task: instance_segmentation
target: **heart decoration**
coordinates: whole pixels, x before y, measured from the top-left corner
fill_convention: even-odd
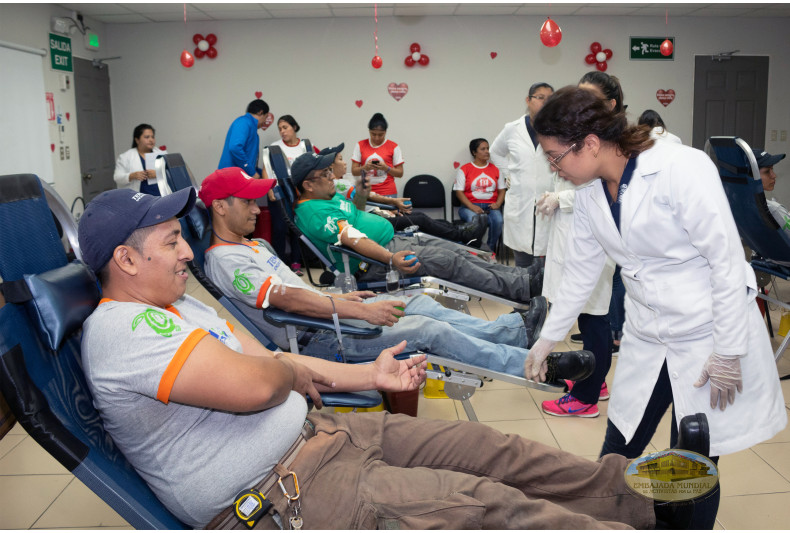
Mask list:
[[[162,145],[160,147],[159,145],[159,149],[162,151],[165,151],[166,149],[166,145]]]
[[[262,96],[262,92],[260,91],[256,91],[255,94],[256,98],[260,99]]]
[[[357,100],[356,99],[355,104],[358,108],[361,108],[363,104],[363,101],[361,100]]]
[[[498,55],[497,52],[490,52],[490,55],[491,59],[495,59],[497,56]]]
[[[674,100],[676,95],[675,91],[671,89],[665,90],[661,89],[657,91],[656,96],[658,100],[663,106],[667,106]]]
[[[67,120],[70,120],[70,114],[71,113],[67,112],[65,114]]]
[[[54,154],[55,150],[55,145],[54,143],[50,145],[51,150]]]
[[[460,167],[460,163],[456,161],[453,162],[453,166],[456,170],[457,169]]]
[[[404,83],[397,84],[393,82],[388,85],[388,92],[396,101],[400,101],[404,97],[405,97],[408,91],[408,84]]]
[[[262,129],[265,130],[274,122],[274,116],[272,113],[268,113],[265,117]]]

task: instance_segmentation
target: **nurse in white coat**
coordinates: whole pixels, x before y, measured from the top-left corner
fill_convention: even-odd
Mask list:
[[[146,154],[151,153],[157,155],[167,153],[155,147],[155,130],[150,124],[140,124],[133,130],[133,137],[132,148],[120,154],[117,159],[114,174],[114,179],[118,188],[128,188],[157,196],[160,196],[159,187],[154,183],[149,183],[148,179],[156,179],[156,173],[154,168],[146,168],[145,163]]]
[[[504,176],[508,187],[507,196],[503,209],[504,226],[503,231],[503,243],[514,251],[516,266],[529,267],[535,257],[545,256],[548,241],[549,227],[548,218],[536,216],[535,207],[536,201],[541,194],[550,189],[553,172],[550,170],[534,132],[530,135],[531,122],[546,100],[553,93],[553,89],[548,83],[536,83],[531,86],[526,100],[528,113],[512,122],[507,123],[490,147],[491,160]]]
[[[588,91],[566,86],[547,101],[534,124],[544,151],[561,177],[583,187],[578,188],[561,287],[537,343],[532,348],[525,365],[526,378],[545,379],[545,356],[567,333],[594,288],[608,256],[621,266],[626,290],[626,322],[608,411],[609,421],[602,454],[615,452],[632,458],[643,451],[668,405],[673,402],[672,443],[677,440],[677,420],[692,413],[706,413],[710,428],[710,454],[714,457],[743,450],[774,436],[786,426],[787,417],[768,335],[755,301],[756,286],[754,273],[745,261],[738,234],[716,168],[703,152],[686,146],[651,141],[648,127],[629,127],[624,113],[612,113],[604,102]]]

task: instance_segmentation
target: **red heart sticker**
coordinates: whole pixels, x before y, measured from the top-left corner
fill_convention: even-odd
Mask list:
[[[70,120],[70,114],[71,113],[67,112],[65,114],[67,120]]]
[[[491,52],[490,55],[491,59],[492,59],[496,58],[498,54],[496,53],[498,52]]]
[[[159,149],[163,151],[167,150],[166,149],[166,145],[162,145],[158,147],[160,148]]]
[[[361,100],[357,100],[356,99],[355,104],[358,108],[361,108],[363,104],[363,101]]]
[[[55,144],[51,144],[50,147],[52,152],[54,153],[55,149]]]
[[[388,92],[396,101],[400,101],[407,94],[408,90],[408,84],[404,83],[397,84],[393,82],[388,85]]]
[[[262,96],[262,92],[260,91],[256,91],[255,94],[256,98],[260,99]]]
[[[272,113],[268,113],[265,118],[264,121],[264,125],[263,123],[262,129],[265,130],[272,124],[274,120],[274,116]]]
[[[656,96],[659,102],[665,107],[669,105],[675,98],[675,91],[671,89],[665,91],[661,89],[657,91]]]
[[[453,166],[456,170],[457,169],[460,167],[460,163],[456,161],[453,162]]]

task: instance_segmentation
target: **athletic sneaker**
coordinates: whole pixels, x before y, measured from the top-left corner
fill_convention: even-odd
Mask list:
[[[304,275],[302,270],[301,269],[301,264],[299,263],[291,263],[290,268],[296,275],[300,277]]]
[[[583,344],[583,340],[581,332],[576,334],[572,334],[570,338],[570,342],[577,344]]]
[[[555,416],[565,417],[568,416],[589,418],[598,417],[599,413],[597,405],[583,403],[578,400],[569,393],[555,401],[546,401],[542,402],[542,410],[546,413]]]
[[[599,401],[604,401],[609,399],[610,395],[608,388],[606,383],[604,382],[601,387],[599,398]],[[575,382],[570,380],[564,380],[566,386],[567,392],[571,392]]]

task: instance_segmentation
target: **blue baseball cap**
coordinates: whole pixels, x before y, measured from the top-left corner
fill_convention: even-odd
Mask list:
[[[88,204],[80,220],[78,230],[78,240],[83,261],[95,272],[99,272],[109,261],[116,247],[124,243],[135,230],[164,222],[174,217],[180,218],[191,210],[196,200],[196,191],[191,187],[163,197],[154,196],[125,188],[112,190],[101,193]]]
[[[337,154],[338,153],[342,152],[344,148],[344,143],[340,143],[338,146],[334,147],[330,147],[320,150],[319,155]]]
[[[291,166],[291,178],[295,186],[299,186],[313,170],[320,170],[330,167],[334,162],[336,153],[332,152],[325,154],[318,154],[312,152],[301,155],[295,159]]]
[[[770,154],[763,150],[759,149],[752,149],[753,153],[757,162],[758,168],[771,167],[786,157],[786,154],[778,154],[774,155]]]

